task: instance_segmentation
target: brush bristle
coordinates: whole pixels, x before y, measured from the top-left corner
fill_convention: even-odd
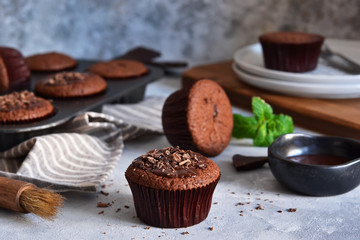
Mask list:
[[[51,191],[39,188],[28,188],[23,191],[20,197],[20,204],[23,209],[27,211],[35,214],[45,219],[49,220],[53,220],[58,212],[58,208],[62,206],[64,198],[59,194],[55,193]]]

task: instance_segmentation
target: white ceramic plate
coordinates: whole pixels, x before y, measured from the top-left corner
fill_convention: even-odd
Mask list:
[[[326,61],[319,57],[318,65],[316,69],[312,71],[304,73],[293,73],[281,71],[271,70],[264,67],[262,51],[261,45],[258,43],[243,48],[236,51],[234,55],[234,61],[236,62],[240,69],[254,75],[280,80],[296,82],[303,82],[322,83],[326,84],[330,83],[332,84],[336,83],[340,84],[349,83],[353,84],[356,83],[360,83],[360,75],[351,75],[341,70],[328,65]],[[326,43],[332,50],[341,53],[360,64],[360,42],[356,41],[328,39]]]
[[[360,98],[360,83],[356,84],[330,84],[312,83],[308,83],[285,81],[276,80],[253,75],[246,72],[237,67],[236,63],[233,63],[233,69],[240,79],[250,85],[260,88],[272,91],[286,95],[296,96],[301,97],[316,98],[331,99],[337,99]]]

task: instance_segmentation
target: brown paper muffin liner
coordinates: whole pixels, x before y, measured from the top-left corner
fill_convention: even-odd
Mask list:
[[[267,43],[262,43],[264,59],[265,67],[271,69],[289,72],[304,72],[312,70],[316,68],[322,42],[317,43],[308,44],[300,45],[279,44]]]
[[[135,183],[127,179],[132,192],[137,216],[145,223],[152,226],[164,228],[176,228],[185,227],[197,224],[206,219],[210,210],[212,201],[212,196],[220,177],[212,183],[203,187],[186,190],[180,190],[176,191],[170,190],[164,190],[147,187]]]
[[[164,104],[162,112],[162,122],[164,133],[171,145],[175,146],[179,146],[184,149],[187,149],[206,155],[197,148],[194,142],[188,125],[187,118],[187,113],[188,95],[189,89],[183,89],[175,92],[167,98]]]

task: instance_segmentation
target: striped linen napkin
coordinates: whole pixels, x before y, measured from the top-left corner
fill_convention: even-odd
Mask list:
[[[116,165],[121,156],[124,145],[123,140],[135,138],[145,134],[162,134],[161,114],[164,98],[153,97],[136,104],[103,105],[103,113],[87,112],[58,127],[53,134],[34,137],[5,152],[0,153],[0,176],[11,178],[33,183],[39,187],[49,188],[58,191],[83,191],[94,192],[109,176]]]

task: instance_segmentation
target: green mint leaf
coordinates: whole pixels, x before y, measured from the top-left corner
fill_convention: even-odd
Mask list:
[[[273,110],[272,107],[259,97],[252,97],[252,107],[254,115],[253,117],[245,117],[238,114],[234,114],[234,122],[233,137],[238,138],[253,138],[253,146],[268,146],[279,136],[284,134],[293,132],[294,128],[293,121],[291,117],[283,114],[273,114]]]
[[[253,141],[254,146],[263,146],[265,147],[270,145],[274,140],[273,133],[268,131],[267,123],[262,123],[257,130],[256,135]]]
[[[256,133],[257,127],[257,122],[255,118],[256,117],[245,117],[239,114],[233,114],[234,120],[234,124],[232,136],[236,138],[254,138]]]
[[[289,116],[282,114],[277,114],[279,115],[275,115],[273,120],[275,124],[275,129],[274,127],[273,133],[275,138],[279,136],[287,133],[291,133],[294,131],[294,127],[292,118]]]
[[[252,109],[256,119],[257,119],[258,123],[261,123],[267,120],[268,120],[272,119],[273,115],[273,111],[272,107],[259,97],[253,97],[252,100]]]

